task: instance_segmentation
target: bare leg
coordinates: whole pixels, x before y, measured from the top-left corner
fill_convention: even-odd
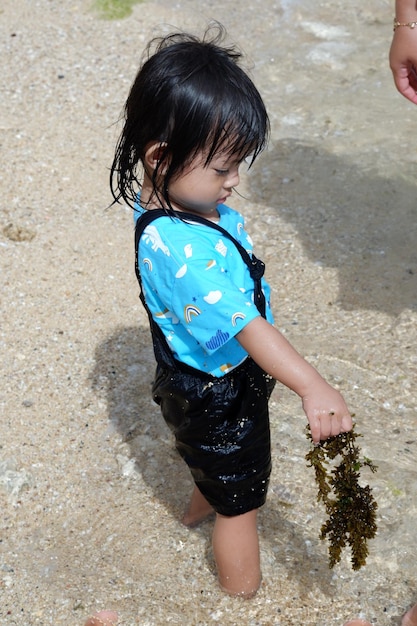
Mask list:
[[[197,486],[194,487],[189,506],[182,519],[183,524],[189,527],[193,527],[202,521],[207,517],[214,512],[212,507],[201,493]]]
[[[402,619],[401,624],[401,626],[417,626],[417,604],[416,604],[406,612]]]
[[[257,509],[238,516],[228,517],[217,514],[213,532],[213,549],[221,588],[229,594],[249,598],[253,596],[259,588],[261,579],[259,545],[257,527]]]
[[[100,611],[92,616],[85,622],[84,626],[116,626],[118,620],[118,616],[116,612],[104,610],[105,611]]]

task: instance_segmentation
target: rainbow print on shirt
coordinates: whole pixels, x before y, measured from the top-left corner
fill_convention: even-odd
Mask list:
[[[235,328],[237,324],[238,319],[239,320],[241,320],[245,319],[246,315],[241,312],[237,312],[232,315],[232,324]]]
[[[192,321],[192,317],[201,315],[201,311],[197,306],[190,304],[189,304],[184,307],[184,318],[188,324]]]

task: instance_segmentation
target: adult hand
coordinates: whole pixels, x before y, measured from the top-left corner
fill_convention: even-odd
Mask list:
[[[392,41],[389,56],[390,65],[393,75],[394,82],[399,92],[406,98],[417,105],[417,70],[417,24],[415,28],[411,28],[407,26],[401,26],[396,28]]]

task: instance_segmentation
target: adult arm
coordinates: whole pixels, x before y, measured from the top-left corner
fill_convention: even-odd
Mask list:
[[[302,400],[303,407],[310,425],[313,441],[318,442],[330,436],[335,436],[352,428],[352,419],[342,395],[324,380],[314,367],[301,356],[278,330],[261,317],[256,317],[239,332],[237,339],[258,365],[264,369],[267,373],[299,395]]]
[[[413,29],[408,26],[400,26],[395,29],[391,45],[389,56],[390,65],[393,75],[394,82],[399,92],[413,103],[417,104],[417,74],[416,70],[417,66],[417,24]],[[395,5],[395,14],[396,20],[402,24],[417,22],[417,0],[396,0]]]

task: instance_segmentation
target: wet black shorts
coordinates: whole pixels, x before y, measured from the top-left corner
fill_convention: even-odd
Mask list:
[[[174,434],[178,451],[189,467],[196,484],[216,512],[226,516],[239,515],[259,507],[265,503],[271,467],[270,435],[268,401],[275,383],[249,356],[242,364],[221,378],[212,377],[186,366],[173,369],[165,369],[158,366],[153,387],[153,398],[161,407],[163,417]]]

